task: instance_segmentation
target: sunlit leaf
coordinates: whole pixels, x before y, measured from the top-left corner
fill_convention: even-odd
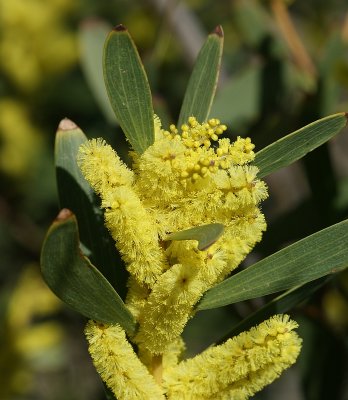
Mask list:
[[[348,219],[329,227],[305,238],[275,253],[227,279],[206,292],[198,306],[201,310],[219,307],[229,304],[274,293],[301,285],[332,273],[340,271],[348,267]]]
[[[347,124],[347,113],[339,113],[321,119],[314,122],[286,136],[257,152],[254,162],[260,171],[257,177],[261,178],[268,175],[273,172],[294,162],[324,143],[340,132]]]
[[[126,274],[124,268],[116,268],[115,263],[117,263],[118,255],[116,251],[114,242],[104,224],[104,219],[99,204],[99,200],[94,193],[88,182],[84,178],[77,164],[76,159],[77,153],[80,145],[87,141],[87,138],[81,130],[71,120],[63,119],[60,124],[56,135],[55,148],[55,154],[56,174],[60,208],[68,208],[75,214],[78,221],[80,238],[84,250],[93,263],[117,290],[123,296],[125,293],[124,282],[126,278]]]
[[[125,306],[123,302],[111,285],[105,278],[82,253],[79,247],[78,225],[75,217],[68,209],[63,209],[48,231],[41,251],[41,270],[45,281],[52,291],[64,302],[76,311],[89,318],[106,323],[119,323],[127,332],[133,332],[135,328],[135,323],[131,314]]]
[[[217,241],[219,237],[223,234],[224,229],[224,225],[219,223],[213,223],[211,224],[203,225],[192,228],[178,232],[173,233],[167,236],[165,240],[198,240],[198,250],[205,250],[215,242]]]
[[[134,43],[127,30],[124,26],[118,25],[109,35],[105,43],[103,63],[105,83],[111,104],[120,125],[122,129],[135,151],[141,154],[154,142],[154,115],[150,89],[145,71]]]
[[[178,122],[179,127],[188,120],[189,116],[194,116],[200,122],[205,121],[208,117],[215,93],[219,74],[223,45],[223,32],[220,25],[209,36],[201,49],[196,61],[187,87]]]

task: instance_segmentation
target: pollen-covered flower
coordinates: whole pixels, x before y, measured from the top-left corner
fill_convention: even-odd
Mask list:
[[[297,327],[296,323],[290,320],[288,316],[282,316],[278,315],[262,323],[248,332],[244,332],[221,345],[210,348],[194,358],[183,361],[172,367],[168,367],[164,372],[164,386],[169,399],[226,399],[247,399],[277,378],[283,371],[295,362],[301,347],[301,340],[293,330]]]
[[[86,329],[91,354],[97,369],[106,383],[120,399],[163,399],[163,392],[170,399],[247,398],[273,380],[296,359],[300,346],[300,340],[292,330],[297,326],[286,317],[276,317],[220,346],[213,347],[193,359],[180,362],[184,346],[181,334],[188,320],[193,316],[196,304],[207,290],[224,279],[236,268],[261,238],[266,224],[259,205],[268,195],[265,183],[257,179],[258,168],[254,164],[254,146],[249,138],[238,138],[233,142],[220,136],[228,128],[215,118],[200,124],[193,116],[179,129],[173,125],[163,131],[159,118],[154,117],[155,142],[140,155],[133,153],[133,170],[129,169],[103,140],[93,140],[80,147],[78,162],[83,174],[100,197],[106,224],[124,261],[130,275],[126,303],[138,324],[137,332],[129,339],[136,345],[138,356],[134,353],[121,328],[90,322]],[[195,240],[168,241],[168,234],[212,223],[224,225],[223,235],[207,248],[200,250]]]
[[[159,118],[155,117],[155,142],[140,155],[133,154],[134,163],[132,171],[122,162],[112,148],[102,140],[93,140],[82,146],[79,153],[78,162],[83,173],[102,200],[106,225],[115,241],[131,276],[127,303],[139,323],[139,331],[134,339],[138,345],[155,354],[163,354],[170,343],[179,337],[195,306],[206,290],[222,280],[240,263],[260,239],[266,227],[264,217],[259,208],[259,203],[268,196],[265,183],[257,179],[257,167],[250,164],[254,158],[254,147],[249,138],[245,139],[238,137],[234,143],[220,135],[228,128],[216,118],[200,124],[194,117],[190,117],[187,124],[182,125],[180,131],[172,124],[168,130],[162,130]],[[204,251],[199,251],[195,241],[173,242],[164,247],[163,242],[170,233],[209,223],[220,223],[224,225],[224,234],[215,244]]]
[[[141,362],[134,352],[131,345],[126,339],[126,335],[122,328],[116,325],[104,325],[93,321],[89,321],[85,329],[85,333],[89,344],[89,350],[95,366],[104,381],[107,385],[119,399],[164,399],[161,388],[156,383],[145,366]]]

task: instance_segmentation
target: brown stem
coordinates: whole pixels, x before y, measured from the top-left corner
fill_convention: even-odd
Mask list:
[[[308,73],[312,76],[316,76],[316,69],[306,49],[303,44],[289,15],[288,10],[283,0],[271,0],[271,8],[280,31],[284,38],[296,63],[300,68]]]
[[[348,11],[345,16],[341,33],[342,40],[346,43],[348,43]]]
[[[163,370],[162,359],[162,355],[158,355],[160,356],[154,356],[152,360],[152,374],[156,382],[160,385],[162,385],[162,378]]]

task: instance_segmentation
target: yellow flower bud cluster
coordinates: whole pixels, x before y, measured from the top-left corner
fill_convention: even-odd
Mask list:
[[[73,33],[67,29],[65,19],[76,8],[77,2],[66,0],[0,0],[0,24],[1,28],[0,43],[0,67],[10,80],[21,89],[28,91],[36,89],[45,75],[60,73],[77,61],[77,48],[76,39]]]
[[[233,142],[218,137],[227,129],[216,118],[200,124],[193,116],[179,130],[173,125],[166,131],[161,128],[160,120],[155,116],[155,143],[139,155],[133,154],[133,172],[125,166],[111,147],[99,139],[88,142],[81,147],[78,157],[78,163],[83,174],[101,198],[106,224],[122,256],[130,276],[126,304],[138,323],[138,330],[130,340],[137,345],[139,357],[161,386],[161,369],[168,367],[163,382],[167,398],[225,398],[239,387],[248,387],[239,398],[245,398],[275,378],[291,361],[282,363],[280,354],[286,351],[288,342],[280,340],[281,332],[276,330],[276,338],[259,343],[260,335],[246,333],[243,337],[243,346],[250,342],[250,352],[247,361],[235,344],[230,344],[237,352],[230,355],[231,361],[239,357],[244,369],[242,374],[237,368],[222,382],[217,371],[208,382],[214,389],[203,388],[205,395],[198,394],[192,397],[190,384],[180,374],[186,375],[186,368],[203,380],[207,373],[203,368],[205,355],[199,368],[189,362],[177,364],[183,346],[180,337],[185,325],[194,313],[194,307],[207,290],[222,280],[236,268],[260,239],[267,225],[258,204],[268,196],[265,183],[257,179],[258,168],[250,163],[254,160],[254,147],[249,138],[238,138]],[[224,233],[217,241],[205,250],[200,251],[195,240],[166,241],[167,234],[210,223],[220,223],[224,225]],[[161,397],[125,394],[124,390],[116,384],[119,369],[105,374],[102,365],[108,364],[107,357],[98,353],[96,345],[91,351],[92,357],[102,377],[120,399],[157,398]],[[217,347],[212,354],[217,370],[229,367],[229,356],[224,356],[225,349],[229,349],[228,341],[225,347]],[[275,326],[286,325],[287,321],[279,319],[275,322],[265,323],[258,332],[273,332]],[[90,342],[97,343],[92,337],[99,336],[98,343],[102,343],[105,337],[94,330],[88,337]],[[277,351],[265,352],[265,342],[273,345]],[[118,338],[118,347],[125,341]],[[129,372],[122,372],[122,380]],[[120,361],[113,359],[115,366]]]

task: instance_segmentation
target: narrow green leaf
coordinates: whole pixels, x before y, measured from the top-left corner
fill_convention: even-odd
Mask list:
[[[105,82],[111,105],[119,122],[122,129],[136,152],[142,154],[154,141],[154,115],[150,89],[145,71],[136,48],[126,28],[119,24],[109,35],[105,43],[103,63]]]
[[[213,224],[208,224],[200,226],[177,232],[168,235],[165,240],[198,240],[198,250],[204,250],[211,246],[215,242],[217,241],[219,237],[223,234],[224,229],[224,225],[219,223],[211,223]]]
[[[229,331],[224,337],[219,340],[216,344],[220,344],[224,342],[228,339],[239,334],[240,333],[249,329],[276,314],[286,313],[302,302],[307,299],[327,282],[329,278],[325,277],[291,289],[273,299],[261,308],[248,316]]]
[[[112,28],[107,22],[96,19],[90,19],[92,20],[87,20],[80,26],[78,38],[81,50],[81,65],[87,82],[95,98],[95,99],[106,119],[111,124],[116,125],[117,122],[107,94],[103,76],[103,67],[102,63],[103,53],[103,49],[106,38]]]
[[[57,131],[55,145],[55,154],[56,174],[59,198],[60,208],[68,208],[75,214],[79,224],[80,238],[83,248],[93,264],[96,265],[101,272],[115,287],[120,295],[125,296],[125,287],[126,273],[123,268],[115,268],[119,258],[115,246],[114,242],[104,224],[104,219],[99,204],[99,200],[88,183],[83,176],[77,164],[76,159],[77,153],[80,145],[87,141],[87,137],[71,120],[63,119],[60,124]]]
[[[348,267],[348,219],[329,227],[305,238],[275,253],[227,279],[206,292],[198,306],[201,310],[219,307],[229,304],[274,293],[307,283],[326,275],[340,271]]]
[[[69,191],[72,187],[63,185],[69,185],[69,182],[64,182],[63,170],[64,171],[69,174],[74,181],[78,184],[83,192],[79,197],[85,196],[91,202],[93,198],[93,191],[88,183],[82,175],[76,161],[76,158],[79,147],[88,140],[87,138],[80,128],[72,121],[68,119],[63,119],[59,124],[55,140],[55,163],[57,170],[57,180],[60,204],[61,208],[66,208],[65,202],[69,201],[71,194]],[[76,198],[76,208],[83,206],[83,198]]]
[[[198,56],[186,90],[185,96],[182,105],[178,122],[179,127],[186,122],[190,116],[195,116],[199,122],[204,122],[208,117],[215,93],[220,69],[223,46],[223,32],[221,26],[217,26],[214,31],[210,34],[202,47]]]
[[[262,178],[277,170],[290,164],[303,157],[304,155],[318,147],[340,132],[347,124],[347,113],[339,113],[321,119],[314,122],[284,137],[268,146],[256,153],[254,163],[260,170],[258,177]]]
[[[70,210],[63,209],[48,231],[41,251],[41,268],[44,279],[53,292],[65,303],[86,317],[105,323],[118,323],[129,333],[134,332],[135,324],[133,317],[109,282],[104,277],[80,251],[77,220]]]

